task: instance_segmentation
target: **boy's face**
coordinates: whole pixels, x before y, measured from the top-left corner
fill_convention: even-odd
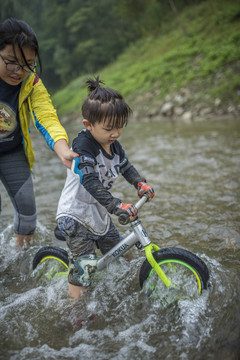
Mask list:
[[[4,49],[0,51],[0,78],[6,83],[10,85],[18,85],[29,75],[31,71],[26,65],[19,48],[15,45],[15,55],[12,45],[7,45]],[[33,67],[35,63],[35,51],[28,47],[23,47],[23,51],[28,64]],[[25,71],[22,67],[16,66],[19,65],[24,66]],[[14,68],[17,69],[17,71],[14,71]],[[15,68],[14,64],[16,65]]]
[[[110,145],[116,140],[119,138],[122,132],[122,128],[113,128],[106,122],[95,123],[93,126],[88,120],[84,119],[83,122],[84,127],[89,130],[94,138],[106,151],[110,151]]]

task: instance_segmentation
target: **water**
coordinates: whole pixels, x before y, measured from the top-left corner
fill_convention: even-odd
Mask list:
[[[0,273],[0,359],[92,359],[132,359],[196,360],[207,359],[240,359],[240,288],[239,284],[240,262],[239,196],[240,192],[239,172],[240,166],[240,129],[239,120],[229,121],[197,123],[190,126],[154,123],[130,123],[123,133],[121,142],[127,150],[130,159],[153,186],[156,193],[155,199],[141,210],[141,218],[151,238],[161,247],[179,246],[194,252],[205,261],[211,274],[212,290],[194,301],[184,300],[168,305],[153,299],[147,299],[139,289],[137,276],[144,254],[134,249],[131,253],[131,261],[120,260],[101,272],[80,302],[72,304],[68,296],[68,286],[66,278],[52,280],[42,284],[33,277],[31,264],[34,254],[42,245],[66,246],[54,238],[55,216],[58,199],[65,180],[65,169],[45,145],[42,139],[33,130],[33,137],[37,158],[34,181],[38,213],[38,224],[31,248],[17,252],[12,232],[13,208],[1,183],[0,190],[2,197],[2,214],[0,218]],[[129,202],[136,201],[136,192],[120,178],[114,188],[115,195]],[[71,123],[66,126],[71,141],[80,128],[80,125]],[[125,227],[119,226],[120,231],[125,231]]]

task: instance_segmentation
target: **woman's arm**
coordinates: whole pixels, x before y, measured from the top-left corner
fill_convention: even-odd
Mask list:
[[[36,128],[41,132],[50,148],[55,151],[58,156],[62,162],[67,168],[71,168],[72,161],[74,157],[78,157],[78,154],[71,150],[68,145],[68,137],[66,131],[59,121],[57,114],[46,88],[45,87],[42,82],[38,77],[34,85],[34,90],[31,95],[31,101],[29,105],[31,106],[32,114]]]

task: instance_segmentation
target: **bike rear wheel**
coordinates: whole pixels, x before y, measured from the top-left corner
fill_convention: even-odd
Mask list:
[[[175,294],[177,298],[190,298],[192,299],[198,297],[204,289],[208,289],[209,285],[209,273],[206,265],[198,256],[186,250],[179,248],[165,248],[152,253],[155,259],[168,278],[175,285],[171,288],[172,294],[175,290]],[[166,292],[166,287],[146,259],[142,265],[140,270],[139,277],[140,286],[144,289],[144,292],[148,295],[161,295]]]
[[[68,270],[69,260],[67,251],[61,248],[51,246],[47,246],[38,250],[34,257],[32,265],[33,269],[36,272],[38,277],[43,275],[49,279],[50,279],[56,276],[60,276],[63,274],[67,274]]]

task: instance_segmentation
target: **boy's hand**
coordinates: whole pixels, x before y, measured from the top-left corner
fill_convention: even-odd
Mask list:
[[[137,184],[138,188],[138,195],[140,199],[143,195],[147,196],[149,201],[154,197],[155,193],[153,188],[145,183],[145,182],[142,181]]]
[[[116,207],[114,211],[114,214],[118,216],[122,214],[126,214],[129,216],[129,220],[131,221],[135,220],[138,211],[136,207],[132,204],[128,204],[120,202]]]

